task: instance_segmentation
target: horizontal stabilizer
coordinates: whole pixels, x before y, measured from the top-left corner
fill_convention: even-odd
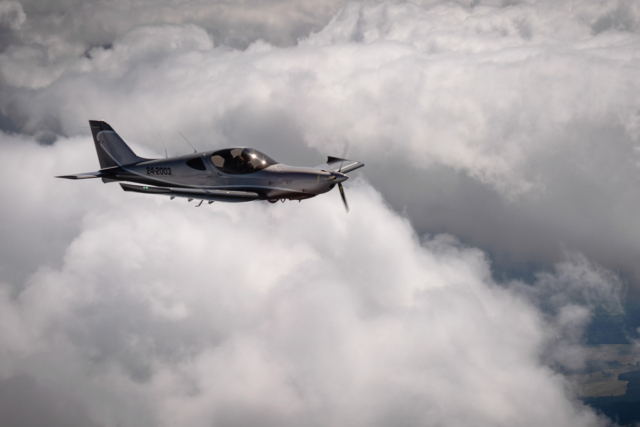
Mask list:
[[[92,172],[73,175],[56,176],[56,178],[73,179],[87,179],[98,178],[103,176],[103,174],[100,170],[96,172]]]
[[[259,194],[252,192],[238,191],[194,189],[147,186],[143,186],[121,183],[121,187],[126,191],[150,194],[154,194],[192,199],[226,202],[245,202],[255,200],[259,198]]]
[[[352,160],[338,158],[329,156],[327,162],[324,164],[316,166],[315,169],[320,169],[329,172],[336,172],[347,173],[362,167],[366,165],[364,163]]]

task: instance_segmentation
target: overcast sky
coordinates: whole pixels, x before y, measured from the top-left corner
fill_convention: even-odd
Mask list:
[[[0,142],[3,185],[0,190],[0,406],[11,427],[44,423],[57,426],[293,425],[582,426],[607,424],[577,400],[575,386],[556,369],[582,367],[584,330],[595,310],[620,314],[627,299],[640,295],[640,195],[640,4],[635,1],[349,1],[84,1],[4,0],[0,2]],[[179,131],[201,150],[237,145],[254,147],[287,164],[314,166],[348,148],[348,157],[366,163],[345,185],[352,212],[346,215],[336,191],[302,203],[215,204],[197,209],[183,201],[124,193],[116,184],[54,180],[53,176],[99,169],[87,122],[103,118],[142,156],[162,156],[164,140],[171,156],[190,152]]]

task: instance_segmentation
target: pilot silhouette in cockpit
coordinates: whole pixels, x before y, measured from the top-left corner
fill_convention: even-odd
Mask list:
[[[242,153],[241,153],[234,157],[234,167],[237,171],[237,172],[241,173],[245,172],[245,160],[242,155]]]

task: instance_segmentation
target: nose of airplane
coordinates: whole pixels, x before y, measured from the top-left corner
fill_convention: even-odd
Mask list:
[[[348,178],[349,177],[345,174],[338,172],[332,172],[331,175],[332,178],[331,179],[336,183],[340,183],[346,181]]]

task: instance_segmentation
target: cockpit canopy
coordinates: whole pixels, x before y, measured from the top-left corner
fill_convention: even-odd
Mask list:
[[[211,161],[216,168],[227,174],[247,174],[259,171],[267,167],[278,163],[278,162],[264,154],[254,149],[248,148],[232,148],[218,151],[212,154]]]

